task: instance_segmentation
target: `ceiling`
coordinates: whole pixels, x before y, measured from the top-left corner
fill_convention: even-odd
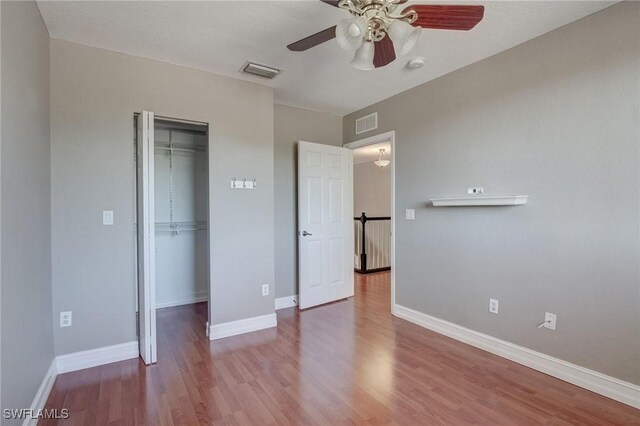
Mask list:
[[[391,147],[389,141],[367,146],[353,150],[353,160],[354,164],[360,164],[365,163],[372,162],[378,159],[379,151],[381,149],[385,149],[385,159],[390,159]]]
[[[485,18],[471,31],[424,30],[420,41],[409,57],[400,58],[386,67],[371,71],[356,70],[349,65],[352,54],[342,51],[333,40],[304,52],[290,52],[286,45],[331,26],[341,19],[349,16],[347,12],[315,0],[267,1],[215,1],[201,2],[179,1],[160,2],[144,1],[49,1],[39,0],[38,4],[51,38],[97,47],[208,71],[275,87],[275,103],[343,115],[357,110],[497,53],[614,4],[610,1],[411,1],[407,3],[426,3],[485,4]],[[283,69],[283,73],[271,81],[238,73],[247,59]],[[408,58],[424,56],[426,64],[421,70],[410,70],[405,67]]]

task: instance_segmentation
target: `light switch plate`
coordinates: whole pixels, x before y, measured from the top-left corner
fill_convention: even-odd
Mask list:
[[[103,211],[103,225],[113,225],[114,223],[114,212],[112,211]]]
[[[406,209],[405,216],[407,221],[408,220],[415,220],[415,209]]]

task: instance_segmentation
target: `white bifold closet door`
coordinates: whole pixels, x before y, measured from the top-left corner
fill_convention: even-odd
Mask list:
[[[138,314],[139,328],[139,350],[141,358],[147,364],[157,363],[156,312],[155,285],[155,241],[154,176],[155,172],[154,163],[154,116],[152,112],[143,111],[139,116],[137,122],[137,226],[139,310]]]

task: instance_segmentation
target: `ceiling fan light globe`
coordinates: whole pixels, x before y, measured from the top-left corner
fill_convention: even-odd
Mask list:
[[[421,33],[421,27],[414,27],[406,22],[398,20],[396,20],[388,27],[388,34],[400,55],[406,55],[414,48],[420,37]]]
[[[363,41],[363,34],[365,33],[367,26],[365,20],[358,18],[354,18],[350,19],[344,19],[339,22],[336,27],[336,40],[341,48],[347,51],[352,51],[358,49],[361,45]]]
[[[364,41],[358,49],[355,54],[354,58],[351,62],[351,65],[356,68],[362,70],[372,70],[375,68],[373,62],[375,51],[375,47],[373,42],[369,41]]]
[[[410,53],[416,45],[419,40],[422,33],[421,28],[414,28],[407,40],[401,49],[401,55],[406,55]]]
[[[362,32],[359,26],[355,23],[351,23],[348,28],[349,32],[349,34],[353,37],[358,37],[362,35]]]

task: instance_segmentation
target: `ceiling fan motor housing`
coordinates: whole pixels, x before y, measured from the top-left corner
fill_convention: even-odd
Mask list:
[[[338,3],[338,7],[345,9],[355,17],[366,21],[366,32],[363,37],[365,41],[371,41],[375,42],[379,41],[385,37],[391,24],[396,21],[400,20],[410,24],[416,21],[418,14],[411,9],[405,13],[393,15],[399,4],[398,0],[342,0]],[[360,29],[357,24],[353,23],[349,30],[350,34],[354,37],[359,36]]]

